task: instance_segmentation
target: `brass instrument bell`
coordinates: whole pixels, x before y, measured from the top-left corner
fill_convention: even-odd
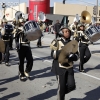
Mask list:
[[[87,11],[83,11],[81,14],[81,18],[80,22],[88,24],[91,22],[91,14]]]

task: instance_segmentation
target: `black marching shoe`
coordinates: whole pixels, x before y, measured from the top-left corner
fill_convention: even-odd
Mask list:
[[[39,43],[37,43],[37,47],[39,47]]]
[[[83,68],[82,69],[80,63],[79,65],[79,72],[85,72]]]
[[[30,73],[25,72],[24,73],[27,78],[27,79],[31,80],[31,78],[29,74]]]
[[[37,45],[37,47],[41,48],[43,46],[41,45]]]
[[[79,72],[86,72],[83,70],[79,70]]]
[[[20,81],[25,82],[27,79],[25,75],[20,73],[19,72],[19,77]]]
[[[6,66],[12,66],[8,63],[5,63]]]

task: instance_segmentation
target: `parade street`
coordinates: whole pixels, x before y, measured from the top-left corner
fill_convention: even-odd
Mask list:
[[[55,74],[51,73],[52,59],[50,55],[51,51],[50,46],[51,41],[55,38],[55,35],[53,34],[44,33],[44,37],[42,37],[42,48],[38,48],[37,45],[36,47],[37,41],[33,41],[31,42],[31,46],[32,54],[34,59],[33,64],[33,68],[31,74],[30,72],[31,77],[31,81],[29,80],[25,81],[27,82],[22,82],[19,80],[18,73],[18,65],[19,61],[18,59],[18,55],[15,48],[15,43],[13,43],[14,50],[10,50],[10,62],[11,66],[5,66],[4,61],[1,65],[0,63],[0,100],[57,100],[57,89],[58,85],[57,83]],[[74,64],[75,80],[76,84],[76,90],[73,91],[68,94],[66,94],[66,100],[100,100],[100,40],[96,42],[95,42],[93,46],[92,43],[89,47],[92,55],[89,61],[84,65],[85,71],[85,73],[80,72],[78,71],[79,67],[79,60],[76,62]]]

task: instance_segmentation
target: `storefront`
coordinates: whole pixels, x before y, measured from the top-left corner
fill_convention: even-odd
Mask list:
[[[46,14],[50,13],[50,0],[29,0],[29,20],[36,20],[37,22],[38,18],[38,14],[41,12],[44,12]]]

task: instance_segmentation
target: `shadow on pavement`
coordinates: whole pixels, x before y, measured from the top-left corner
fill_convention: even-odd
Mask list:
[[[43,60],[41,61],[48,60],[52,60],[51,56],[44,57],[34,58],[34,57],[33,55],[34,60],[33,58],[34,61],[39,60]]]
[[[100,100],[100,85],[99,87],[89,92],[85,93],[86,97],[82,98],[73,98],[69,100]]]
[[[99,53],[100,53],[100,50],[94,50],[96,51],[91,51],[92,54]]]
[[[0,99],[1,100],[8,100],[9,99],[17,96],[20,95],[20,92],[15,92],[15,93],[7,95],[1,98]]]
[[[93,68],[87,68],[86,67],[85,72],[91,71],[89,70],[94,70],[98,69],[100,72],[100,64],[95,67]]]
[[[8,89],[9,88],[0,88],[0,92],[2,92]]]
[[[15,77],[3,79],[0,80],[0,85],[8,83],[18,79],[18,76],[15,76]]]
[[[51,67],[48,67],[46,68],[38,70],[35,70],[30,73],[30,75],[31,77],[32,75],[31,80],[34,80],[34,78],[37,78],[50,77],[55,75],[51,72]]]
[[[93,43],[93,45],[100,45],[100,43]]]
[[[27,99],[29,100],[47,100],[52,97],[56,95],[57,93],[57,89],[53,89],[51,90],[44,92],[46,93],[39,94],[30,98]]]
[[[31,47],[31,49],[34,49],[41,48],[39,49],[44,48],[48,48],[49,47],[50,49],[50,46],[43,46],[39,47],[35,46],[37,47]]]

